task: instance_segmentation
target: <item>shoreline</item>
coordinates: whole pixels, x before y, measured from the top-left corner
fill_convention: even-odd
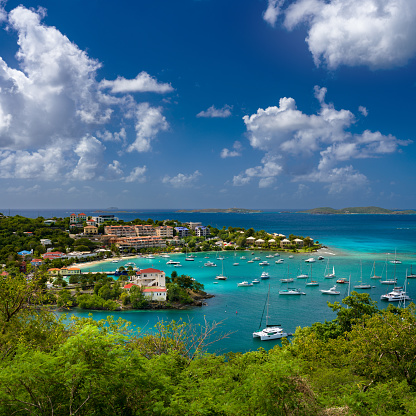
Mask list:
[[[320,255],[324,256],[329,256],[333,257],[338,256],[342,257],[350,255],[349,253],[340,249],[325,246],[313,252],[283,252],[290,255],[299,256],[304,256],[306,255],[311,257]],[[138,259],[145,258],[144,256],[139,254],[140,255],[128,256],[122,256],[99,260],[93,260],[88,262],[82,263],[75,263],[70,267],[77,267],[81,269],[81,271],[86,268],[93,266],[97,266],[103,264],[112,263],[113,260],[124,261],[131,259]],[[227,249],[223,251],[209,251],[193,252],[192,254],[222,253],[226,253]],[[249,249],[247,250],[236,250],[239,252],[249,252],[254,251],[256,254],[261,252],[258,250],[253,250]],[[274,253],[277,251],[269,250],[262,250],[262,252],[266,253]],[[180,255],[185,253],[169,253],[169,255]],[[156,257],[159,257],[159,254],[155,254]]]

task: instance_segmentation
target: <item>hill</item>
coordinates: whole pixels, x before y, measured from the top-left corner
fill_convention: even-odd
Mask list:
[[[218,209],[204,209],[184,210],[179,210],[175,212],[182,213],[245,213],[243,214],[250,213],[259,213],[263,211],[259,210],[245,209],[239,208]]]
[[[309,210],[299,211],[303,213],[318,214],[386,214],[403,215],[416,214],[416,211],[412,210],[391,210],[383,208],[372,206],[367,207],[351,207],[339,209],[335,209],[328,207],[315,208]]]

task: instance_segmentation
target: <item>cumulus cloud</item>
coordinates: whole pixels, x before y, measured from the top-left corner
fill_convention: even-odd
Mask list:
[[[281,6],[283,5],[284,1],[285,0],[268,0],[268,6],[266,10],[263,15],[263,19],[267,22],[272,26],[274,26],[281,11]]]
[[[145,172],[146,174],[147,167],[145,166],[139,167],[141,166],[137,166],[131,171],[130,175],[125,178],[125,182],[129,183],[133,182],[142,183],[146,181]]]
[[[142,103],[137,106],[137,109],[135,114],[136,120],[135,128],[136,132],[136,140],[126,149],[130,152],[135,150],[139,152],[146,152],[151,150],[151,142],[159,132],[168,130],[169,125],[162,113],[162,107],[151,107],[149,103]]]
[[[198,179],[201,175],[201,173],[197,170],[193,173],[188,175],[180,173],[177,175],[173,177],[171,177],[167,175],[162,179],[162,183],[171,185],[175,188],[180,188],[189,187],[193,186]]]
[[[97,81],[97,72],[101,65],[99,61],[90,57],[56,28],[44,25],[42,20],[46,13],[44,9],[34,10],[19,6],[7,13],[3,9],[4,1],[0,0],[0,19],[7,20],[7,29],[16,33],[18,38],[17,67],[11,67],[0,56],[0,177],[29,178],[47,180],[65,179],[70,180],[111,179],[120,175],[119,166],[115,163],[106,166],[103,156],[106,149],[100,141],[119,143],[124,148],[141,151],[150,150],[150,143],[159,132],[167,129],[168,125],[160,107],[152,107],[147,103],[138,104],[130,94],[120,95],[125,92],[141,91],[156,92],[168,92],[172,90],[170,84],[161,83],[143,71],[133,81],[119,77],[114,81]],[[136,128],[136,136],[129,144],[128,128]],[[109,129],[106,125],[120,120],[123,127]]]
[[[289,30],[293,30],[298,24],[304,24],[308,29],[308,35],[306,39],[316,65],[326,64],[330,69],[334,69],[341,65],[354,66],[364,65],[373,69],[382,68],[390,68],[404,65],[416,55],[416,2],[407,0],[298,0],[290,4],[285,10],[281,10],[281,5],[279,1],[269,0],[268,7],[264,16],[265,20],[274,25],[278,14],[283,12],[285,16],[284,25]]]
[[[94,137],[86,136],[79,142],[74,151],[78,155],[79,159],[77,164],[72,172],[68,175],[71,179],[80,180],[89,180],[96,179],[100,173],[102,173],[100,168],[103,166],[103,155],[105,148],[99,140]]]
[[[233,145],[233,149],[235,150],[230,150],[226,148],[222,149],[221,154],[220,153],[221,158],[236,157],[237,157],[241,156],[241,152],[242,148],[241,142],[237,141],[235,141]]]
[[[137,75],[136,78],[129,80],[119,76],[115,81],[103,80],[100,83],[100,88],[110,88],[112,93],[144,92],[153,92],[162,94],[165,93],[172,92],[173,88],[170,83],[159,83],[155,78],[150,76],[147,72],[143,71]]]
[[[270,155],[266,155],[262,160],[262,165],[257,166],[253,168],[248,168],[242,173],[233,177],[233,186],[242,186],[250,183],[252,178],[260,178],[259,183],[259,187],[263,188],[271,186],[275,181],[275,177],[282,173],[282,166],[276,162],[280,159],[277,157],[273,157]]]
[[[327,186],[330,192],[334,193],[338,189],[352,189],[354,183],[358,186],[364,186],[367,182],[367,177],[354,169],[352,165],[339,167],[340,164],[356,159],[375,158],[400,151],[401,147],[409,145],[412,140],[400,140],[391,134],[385,135],[378,131],[374,132],[367,130],[361,133],[351,134],[350,130],[356,119],[352,112],[343,109],[337,110],[332,103],[327,104],[325,100],[327,89],[315,87],[315,96],[320,104],[320,108],[317,114],[308,115],[297,109],[295,100],[287,97],[280,99],[279,106],[260,109],[254,114],[243,118],[246,125],[249,140],[252,147],[266,152],[262,161],[263,165],[248,169],[233,178],[233,185],[240,186],[248,184],[253,177],[274,178],[283,173],[287,174],[294,180],[320,182],[334,184]],[[271,179],[261,181],[260,186],[264,187],[272,183]]]
[[[207,111],[202,111],[197,114],[197,117],[208,118],[226,118],[231,116],[231,112],[232,106],[226,105],[220,109],[215,108],[215,106],[213,105],[206,110]]]

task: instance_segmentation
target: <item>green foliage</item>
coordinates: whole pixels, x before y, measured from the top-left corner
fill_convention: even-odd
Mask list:
[[[130,290],[130,302],[133,308],[136,309],[140,309],[145,307],[148,305],[148,301],[146,297],[143,293],[143,290],[141,286],[132,286]]]
[[[112,300],[107,300],[97,295],[82,294],[77,297],[78,306],[83,309],[104,310],[115,310],[119,309],[118,303]]]

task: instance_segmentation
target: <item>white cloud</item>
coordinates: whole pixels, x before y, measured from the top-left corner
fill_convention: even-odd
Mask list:
[[[121,163],[117,160],[113,160],[113,162],[108,165],[107,168],[107,175],[108,179],[119,179],[123,174],[123,172],[121,168]]]
[[[278,157],[273,157],[270,155],[266,155],[262,160],[262,165],[247,169],[242,173],[233,177],[233,186],[242,186],[250,183],[252,178],[260,178],[259,183],[259,187],[263,188],[271,186],[275,181],[275,177],[282,173],[282,167],[278,162],[277,164]]]
[[[367,117],[368,113],[368,112],[367,108],[363,106],[359,106],[359,108],[358,109],[361,114],[365,117]]]
[[[64,156],[64,144],[61,146],[52,146],[48,148],[39,150],[35,152],[21,151],[14,152],[8,151],[0,151],[0,178],[35,179],[49,180],[53,181],[62,178],[63,171],[70,165]]]
[[[100,83],[100,88],[110,88],[112,93],[144,92],[166,93],[174,91],[170,83],[159,83],[156,79],[152,77],[146,72],[143,71],[137,75],[135,79],[129,80],[125,78],[120,76],[114,81],[102,80]]]
[[[231,116],[231,112],[232,106],[226,105],[220,109],[215,108],[215,106],[213,105],[206,110],[207,111],[202,111],[197,114],[197,117],[210,118],[226,118]]]
[[[349,129],[355,122],[355,116],[348,110],[336,110],[333,104],[326,104],[325,97],[327,92],[325,88],[315,87],[315,96],[320,104],[320,109],[317,114],[307,115],[297,109],[294,98],[281,98],[278,107],[270,107],[266,109],[260,109],[254,114],[243,118],[246,125],[249,140],[252,147],[266,152],[265,156],[262,161],[263,165],[248,169],[233,178],[233,185],[240,186],[250,183],[252,177],[273,178],[282,173],[289,175],[294,180],[310,181],[334,184],[327,186],[330,192],[334,193],[338,189],[348,189],[354,186],[363,186],[367,184],[367,178],[351,166],[338,166],[342,163],[356,159],[374,158],[400,151],[400,147],[409,145],[412,140],[400,140],[392,135],[384,135],[378,131],[374,132],[367,130],[361,133],[352,134]],[[272,183],[271,179],[261,181],[260,186],[265,186]]]
[[[266,10],[263,15],[263,19],[267,22],[272,26],[274,27],[278,17],[281,11],[281,6],[283,5],[284,1],[285,0],[268,0],[268,6]]]
[[[388,68],[405,65],[408,61],[416,55],[416,2],[407,0],[298,0],[291,4],[285,9],[285,27],[290,30],[300,23],[305,23],[308,28],[307,42],[315,63],[318,67],[324,61],[329,68],[334,69],[341,65],[354,66],[365,65],[373,69],[380,68]]]
[[[350,166],[325,170],[316,170],[310,174],[295,178],[295,181],[307,181],[325,183],[329,194],[339,194],[349,192],[355,192],[359,189],[368,185],[368,178],[363,174],[357,171],[350,165]]]
[[[171,177],[167,175],[162,179],[162,183],[171,185],[175,188],[179,188],[190,187],[194,185],[194,184],[198,179],[201,175],[201,173],[197,170],[192,174],[187,175],[185,174],[179,173],[179,174],[173,177]]]
[[[88,180],[97,179],[99,174],[102,173],[103,159],[103,155],[105,148],[99,140],[94,137],[89,136],[85,136],[76,147],[74,151],[79,157],[78,162],[73,171],[69,175],[70,178],[77,180]]]
[[[147,169],[146,166],[141,167],[137,165],[131,172],[129,176],[125,178],[125,182],[129,183],[133,182],[142,183],[146,181],[145,173]]]
[[[125,128],[124,127],[118,132],[111,133],[110,131],[106,130],[102,132],[98,132],[96,133],[97,137],[104,141],[125,142],[127,136]]]
[[[120,143],[122,148],[129,147],[128,132],[134,125],[136,136],[129,150],[149,151],[151,142],[159,132],[167,129],[168,125],[160,107],[155,108],[146,103],[138,104],[131,95],[115,96],[105,92],[97,79],[97,72],[102,63],[90,57],[56,28],[44,25],[42,20],[46,13],[45,9],[32,10],[20,5],[7,14],[3,9],[4,1],[0,0],[0,17],[7,20],[7,30],[15,32],[18,38],[17,67],[12,69],[0,56],[0,177],[19,178],[34,178],[44,180],[55,180],[64,178],[70,180],[110,179],[120,175],[119,168],[115,163],[106,166],[103,156],[106,149],[99,140]],[[160,83],[143,71],[133,80],[124,80],[121,76],[115,81],[104,81],[116,91],[131,91],[140,89],[148,91],[160,92],[172,90],[170,84]],[[109,129],[106,125],[121,119],[122,127]]]
[[[235,150],[230,150],[226,148],[222,149],[221,154],[220,153],[221,158],[236,157],[242,156],[241,155],[242,146],[241,143],[239,141],[235,141],[233,145],[233,149]]]
[[[136,141],[130,145],[127,150],[131,152],[135,150],[139,152],[146,152],[151,150],[151,142],[159,132],[168,130],[169,125],[162,113],[161,107],[152,107],[147,103],[142,103],[137,106],[136,114],[136,123],[135,127],[136,131]]]

